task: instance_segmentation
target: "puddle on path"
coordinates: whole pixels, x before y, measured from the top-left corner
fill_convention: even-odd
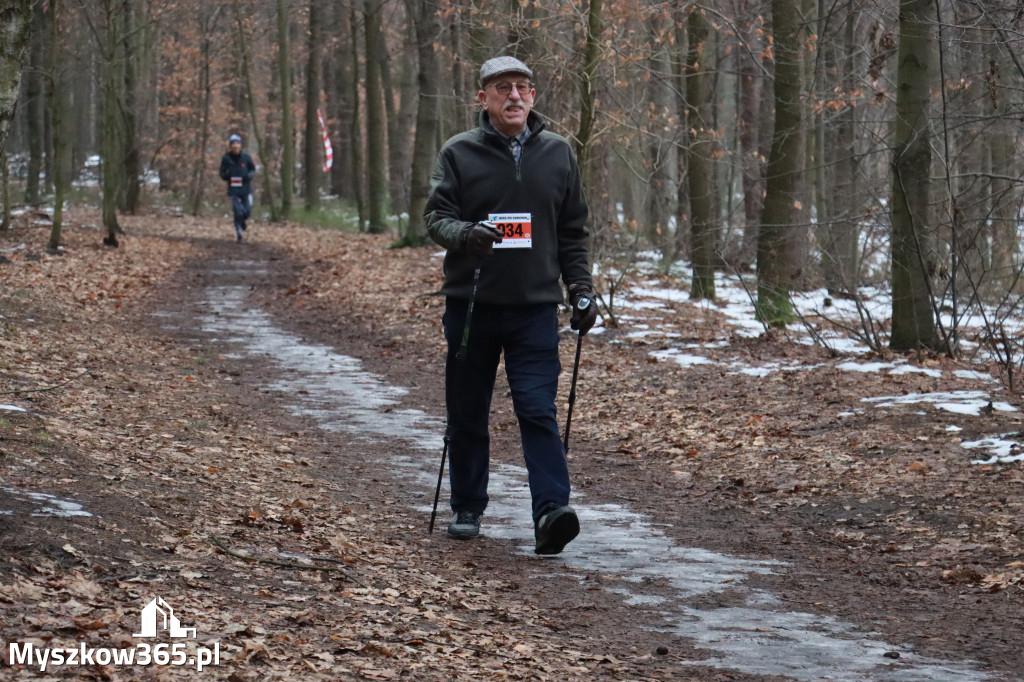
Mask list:
[[[573,503],[581,517],[582,535],[555,559],[536,559],[556,571],[561,565],[602,577],[602,584],[611,592],[625,596],[626,603],[654,609],[665,617],[665,631],[691,639],[712,658],[692,663],[749,673],[787,676],[798,680],[963,682],[995,679],[968,662],[948,662],[918,656],[908,649],[887,644],[880,636],[827,616],[791,611],[770,592],[743,586],[748,576],[786,570],[783,563],[770,560],[751,560],[679,545],[645,517],[614,504],[588,504],[582,494],[574,492]],[[369,441],[385,440],[399,451],[390,461],[396,474],[408,482],[411,496],[423,502],[418,508],[428,514],[435,481],[444,422],[421,411],[397,408],[406,392],[361,369],[361,362],[276,327],[271,316],[246,304],[247,285],[209,288],[202,330],[236,346],[235,351],[247,358],[262,358],[283,376],[264,387],[286,394],[294,414],[315,418],[324,429],[345,432]],[[511,539],[523,553],[532,556],[533,540],[526,472],[521,466],[492,465],[490,488],[491,502],[485,517],[485,535]],[[691,598],[728,591],[740,593],[744,606],[724,608],[694,608],[686,602]],[[245,269],[226,266],[219,272],[236,275]],[[900,659],[885,658],[884,652],[899,651]],[[665,598],[665,585],[670,586],[671,597]]]

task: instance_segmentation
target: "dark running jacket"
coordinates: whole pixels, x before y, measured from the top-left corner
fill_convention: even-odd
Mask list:
[[[444,262],[445,281],[441,291],[452,298],[469,300],[476,266],[482,268],[476,301],[489,304],[514,305],[563,302],[559,276],[565,285],[584,284],[592,287],[586,246],[588,209],[582,190],[579,169],[567,139],[545,130],[543,121],[531,111],[527,123],[531,133],[522,147],[518,168],[505,140],[490,123],[486,112],[481,112],[479,127],[450,138],[439,151],[431,177],[431,184],[424,215],[428,231],[433,240],[448,249]],[[479,261],[465,253],[461,234],[466,226],[486,219],[493,213],[532,213],[532,249],[495,249],[493,255]]]
[[[228,183],[227,194],[231,196],[249,197],[251,190],[251,179],[255,176],[256,169],[253,161],[249,153],[242,151],[237,156],[228,152],[224,154],[221,161],[219,174],[222,179]]]

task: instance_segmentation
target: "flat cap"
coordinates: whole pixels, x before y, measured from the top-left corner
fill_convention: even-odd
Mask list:
[[[481,65],[480,74],[480,82],[481,86],[485,85],[488,81],[496,76],[508,73],[521,73],[533,78],[533,71],[517,58],[509,56],[500,56],[488,60]]]

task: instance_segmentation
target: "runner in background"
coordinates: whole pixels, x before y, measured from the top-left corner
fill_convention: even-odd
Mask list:
[[[505,55],[487,61],[481,66],[478,100],[481,110],[478,127],[447,140],[438,155],[424,216],[431,237],[448,250],[444,261],[446,306],[443,323],[448,346],[446,377],[452,520],[447,534],[460,539],[476,538],[488,500],[489,442],[488,418],[499,359],[502,353],[519,425],[531,491],[537,554],[558,554],[579,532],[578,516],[569,505],[570,481],[566,456],[559,434],[555,401],[560,370],[558,306],[565,299],[559,279],[566,285],[573,310],[572,327],[584,335],[596,321],[596,305],[581,310],[576,303],[593,295],[586,244],[588,210],[572,148],[564,138],[546,130],[543,120],[532,110],[535,94],[532,70],[519,60]],[[478,268],[479,282],[464,358],[457,359],[465,328],[468,306]]]
[[[237,242],[243,242],[243,233],[246,229],[246,221],[251,215],[252,204],[251,181],[256,171],[254,163],[250,155],[243,150],[242,139],[238,134],[232,134],[228,140],[229,148],[222,158],[220,168],[220,177],[227,182],[227,193],[231,200],[234,217],[234,223]]]

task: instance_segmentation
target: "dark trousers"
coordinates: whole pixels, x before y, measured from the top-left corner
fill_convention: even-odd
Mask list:
[[[460,361],[456,356],[462,340],[468,302],[448,298],[443,321],[448,347],[446,378],[450,464],[451,505],[453,511],[483,512],[488,504],[489,440],[488,418],[500,355],[504,352],[506,373],[519,426],[531,493],[534,521],[549,507],[568,505],[570,485],[566,456],[560,437],[555,403],[558,378],[561,368],[558,352],[557,305],[500,306],[475,303],[466,357]]]
[[[232,195],[231,198],[234,217],[234,223],[237,237],[241,237],[242,232],[246,230],[246,220],[251,216],[251,207],[248,196],[244,197],[240,196]]]

